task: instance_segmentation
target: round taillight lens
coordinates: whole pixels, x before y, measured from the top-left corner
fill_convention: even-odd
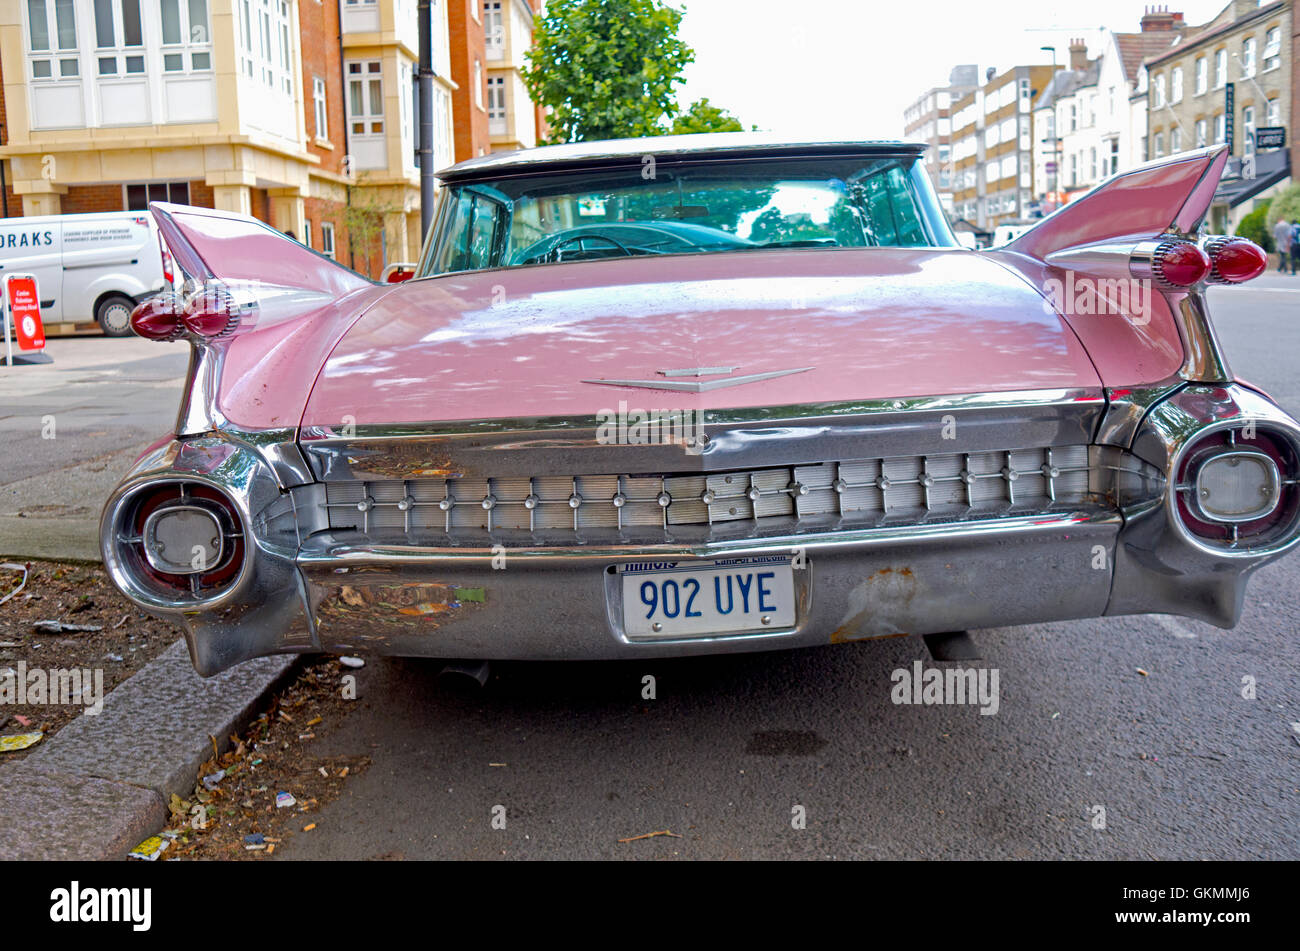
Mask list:
[[[1193,285],[1206,278],[1211,269],[1211,261],[1204,251],[1194,243],[1182,241],[1171,241],[1160,245],[1152,256],[1152,271],[1155,276],[1167,284],[1178,287],[1187,287]]]
[[[1186,453],[1178,473],[1177,507],[1179,519],[1192,534],[1206,542],[1241,551],[1267,547],[1288,534],[1300,513],[1300,498],[1293,475],[1300,469],[1300,456],[1290,440],[1278,434],[1245,428],[1223,430],[1201,439]]]
[[[130,325],[137,335],[148,339],[165,341],[174,339],[182,333],[183,328],[179,314],[184,306],[176,295],[169,292],[163,292],[147,299],[134,308],[130,317]]]
[[[238,308],[230,294],[218,286],[206,285],[188,299],[181,319],[187,329],[197,335],[210,338],[231,332],[237,327],[240,317]]]
[[[129,519],[131,544],[137,551],[136,571],[159,591],[178,590],[197,596],[223,586],[235,576],[243,562],[244,545],[240,519],[230,501],[220,492],[208,486],[194,483],[165,483],[139,496]]]
[[[1213,242],[1207,246],[1213,269],[1212,278],[1229,283],[1240,283],[1257,277],[1267,268],[1268,260],[1265,251],[1253,242],[1243,238],[1231,238],[1218,242]]]

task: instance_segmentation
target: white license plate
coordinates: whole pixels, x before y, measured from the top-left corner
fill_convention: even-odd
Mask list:
[[[630,638],[671,638],[783,629],[793,627],[796,615],[793,570],[787,557],[719,559],[695,563],[665,562],[640,562],[621,565],[624,631]]]

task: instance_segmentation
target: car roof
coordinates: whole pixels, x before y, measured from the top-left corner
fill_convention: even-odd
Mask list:
[[[678,161],[701,159],[871,155],[916,156],[926,148],[926,144],[889,140],[832,140],[821,138],[800,140],[768,133],[727,132],[603,140],[548,146],[476,157],[438,171],[436,176],[445,183],[591,167],[630,165],[640,166],[647,155],[657,160]]]

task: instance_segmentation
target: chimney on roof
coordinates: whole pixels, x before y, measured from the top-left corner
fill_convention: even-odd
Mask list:
[[[1069,55],[1070,69],[1076,71],[1086,70],[1088,61],[1087,56],[1087,49],[1085,40],[1081,38],[1072,39],[1068,49]]]
[[[1170,13],[1167,6],[1149,6],[1144,9],[1144,14],[1140,22],[1141,32],[1165,32],[1183,28],[1183,16],[1181,12]]]
[[[1237,20],[1249,15],[1255,11],[1260,5],[1259,0],[1234,0],[1233,5],[1233,19]]]

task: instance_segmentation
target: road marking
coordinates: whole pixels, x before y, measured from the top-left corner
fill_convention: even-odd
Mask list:
[[[1173,617],[1168,615],[1157,614],[1152,616],[1153,620],[1166,631],[1175,637],[1181,639],[1193,639],[1197,638],[1197,634],[1186,627]]]
[[[1254,293],[1276,293],[1293,294],[1300,293],[1300,287],[1294,288],[1251,287],[1245,287],[1244,290]]]

